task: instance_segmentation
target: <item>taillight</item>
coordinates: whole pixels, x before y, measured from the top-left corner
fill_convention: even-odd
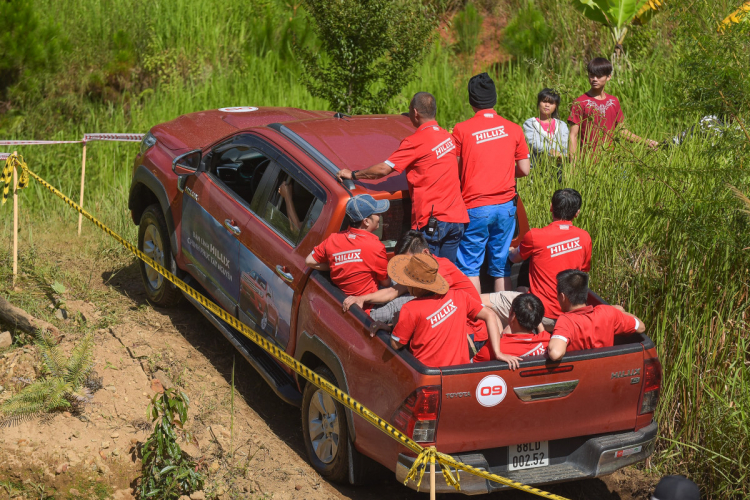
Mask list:
[[[659,398],[662,379],[662,374],[661,365],[658,359],[653,358],[645,360],[644,369],[644,379],[641,400],[642,401],[640,414],[653,413],[657,406]]]
[[[436,427],[440,406],[440,386],[428,386],[415,389],[393,415],[392,421],[394,426],[417,442],[422,443],[435,443]]]

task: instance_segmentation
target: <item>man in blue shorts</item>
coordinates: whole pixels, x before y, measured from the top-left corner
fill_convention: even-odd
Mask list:
[[[497,98],[494,82],[485,72],[471,78],[468,87],[470,104],[475,113],[474,117],[457,124],[453,131],[453,140],[459,160],[459,171],[463,201],[467,205],[469,220],[458,248],[457,266],[472,282],[480,293],[479,271],[485,257],[485,251],[489,254],[489,274],[495,278],[494,292],[511,290],[510,269],[508,253],[515,229],[516,197],[516,178],[528,175],[530,168],[529,152],[523,132],[520,126],[498,115],[494,109]]]

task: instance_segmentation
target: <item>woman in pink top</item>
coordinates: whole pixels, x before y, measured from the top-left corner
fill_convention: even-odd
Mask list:
[[[531,154],[532,168],[539,155],[545,154],[557,159],[558,165],[566,157],[568,148],[569,132],[567,124],[558,118],[558,110],[560,102],[560,95],[550,88],[544,88],[537,96],[538,115],[525,121],[523,125],[523,129]],[[562,183],[562,170],[558,167],[558,182]]]

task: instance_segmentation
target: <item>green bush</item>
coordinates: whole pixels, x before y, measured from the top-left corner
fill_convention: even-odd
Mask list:
[[[438,19],[425,7],[418,3],[387,0],[307,0],[303,3],[311,18],[315,33],[320,41],[322,54],[298,43],[293,46],[305,70],[302,81],[312,95],[327,100],[334,110],[350,113],[379,113],[385,111],[389,100],[400,92],[411,79],[426,53]]]
[[[5,96],[8,87],[18,82],[24,76],[36,71],[42,71],[52,67],[60,48],[56,27],[41,22],[32,3],[27,0],[6,0],[0,3],[0,96]]]
[[[466,7],[455,16],[453,20],[453,29],[457,39],[455,47],[460,54],[473,55],[480,41],[483,18],[473,3],[469,2]]]
[[[504,32],[503,45],[513,56],[520,60],[527,58],[541,58],[552,38],[552,32],[544,17],[543,13],[534,4],[533,0],[529,0],[510,20]]]

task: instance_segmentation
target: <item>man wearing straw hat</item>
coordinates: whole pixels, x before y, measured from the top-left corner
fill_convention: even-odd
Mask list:
[[[439,367],[466,364],[470,363],[465,328],[467,318],[485,320],[491,336],[500,336],[498,323],[494,315],[478,301],[464,292],[450,290],[448,283],[438,272],[439,264],[433,256],[424,254],[394,256],[388,264],[388,275],[396,283],[405,286],[415,299],[403,305],[398,322],[392,333],[391,346],[397,350],[409,345],[414,356],[426,366]],[[520,358],[509,356],[502,356],[502,360],[508,362],[511,369],[517,368]]]

